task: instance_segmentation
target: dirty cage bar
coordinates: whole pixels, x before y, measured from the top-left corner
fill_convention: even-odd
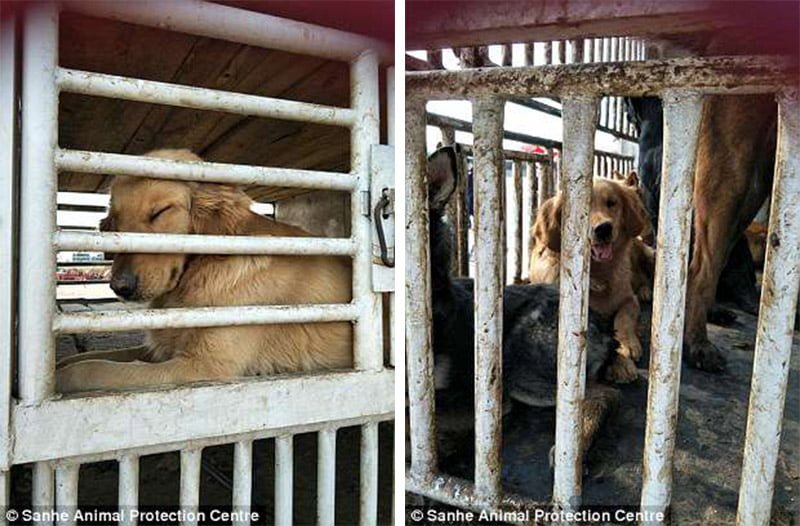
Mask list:
[[[279,524],[291,524],[292,435],[303,432],[320,433],[320,471],[331,483],[320,487],[320,501],[330,506],[321,515],[333,519],[332,492],[336,426],[362,425],[361,483],[361,523],[367,525],[377,521],[378,422],[393,418],[393,371],[383,368],[382,338],[374,330],[381,326],[379,304],[370,279],[372,227],[368,213],[362,213],[363,197],[369,190],[371,148],[379,143],[378,63],[392,61],[388,48],[380,42],[349,33],[201,1],[128,3],[104,2],[42,2],[28,7],[23,22],[22,71],[20,260],[28,263],[19,277],[19,401],[11,400],[7,374],[0,383],[5,406],[0,444],[0,504],[6,505],[8,470],[12,464],[34,462],[33,505],[46,509],[77,504],[79,464],[115,458],[119,464],[119,506],[137,507],[139,492],[139,456],[156,452],[181,451],[180,506],[186,510],[199,506],[200,458],[204,446],[234,443],[234,506],[249,508],[252,486],[253,440],[277,436],[276,516]],[[313,322],[354,321],[354,372],[310,376],[302,379],[273,379],[159,391],[63,400],[54,397],[55,334],[201,326]],[[252,306],[103,312],[87,314],[55,314],[56,252],[64,250],[236,254],[344,255],[353,258],[353,301],[343,305]],[[130,176],[348,191],[353,205],[350,239],[201,236],[58,231],[56,223],[57,171],[122,174]],[[170,30],[350,62],[351,108],[341,108],[59,68],[58,63],[59,10],[63,8],[92,16],[157,27],[169,18]],[[59,91],[189,108],[348,127],[351,138],[351,170],[349,174],[202,162],[184,162],[57,148],[58,98]],[[173,416],[174,429],[143,421],[141,427],[154,432],[119,438],[125,417],[153,404],[182,410]],[[13,35],[4,17],[1,104],[11,109],[14,86],[6,73],[13,70]],[[194,419],[212,398],[221,410],[219,418],[201,425]],[[3,196],[12,196],[14,162],[2,165]],[[287,414],[284,408],[302,404],[315,398],[320,410],[302,415]],[[3,121],[3,152],[13,152],[14,123]],[[86,424],[68,436],[56,430],[64,420]],[[5,318],[12,310],[2,303],[3,341],[9,340]],[[3,244],[12,240],[11,232],[3,231]],[[239,418],[243,411],[253,413],[252,418]],[[80,434],[92,428],[91,439]]]
[[[614,126],[630,126],[619,118],[622,96],[660,96],[664,102],[665,127],[660,222],[676,227],[658,229],[648,406],[641,507],[650,511],[668,511],[670,504],[683,327],[683,313],[690,234],[691,187],[703,94],[779,93],[779,147],[776,162],[770,230],[782,240],[768,247],[765,283],[761,310],[738,512],[739,524],[768,524],[783,405],[786,393],[789,354],[800,272],[797,262],[800,245],[800,223],[796,211],[800,181],[797,150],[800,131],[797,90],[791,87],[796,73],[783,57],[736,57],[686,58],[644,61],[644,42],[623,45],[623,57],[638,61],[612,64],[586,63],[515,68],[492,67],[479,69],[411,71],[406,74],[407,103],[407,282],[407,337],[411,462],[406,474],[407,490],[458,507],[483,510],[527,509],[544,505],[500,489],[497,442],[501,423],[495,416],[501,393],[485,382],[490,370],[500,372],[499,353],[502,330],[485,339],[482,311],[495,309],[503,295],[485,282],[502,268],[497,247],[482,237],[501,228],[502,213],[484,214],[482,201],[491,200],[502,186],[490,167],[494,159],[503,155],[500,141],[491,148],[487,129],[496,134],[498,101],[547,96],[562,98],[564,168],[559,187],[566,200],[561,240],[573,240],[562,249],[561,288],[554,488],[552,504],[564,510],[581,506],[580,404],[584,397],[585,343],[583,337],[588,313],[588,211],[592,174],[610,178],[612,170],[628,171],[634,164],[622,157],[597,155],[593,148],[599,98],[613,95],[618,110]],[[425,108],[427,101],[468,99],[473,103],[475,135],[476,219],[477,272],[475,288],[476,333],[476,469],[474,483],[439,474],[436,462],[436,423],[433,413],[433,371],[430,318],[429,251],[425,165]],[[539,204],[551,194],[552,179],[539,174],[537,190],[529,193]],[[609,61],[612,47],[589,46],[589,57],[598,50],[602,61]],[[445,124],[441,117],[433,115],[433,127]],[[770,290],[781,291],[780,298],[770,296]],[[549,48],[549,61],[554,62],[553,49]],[[528,65],[533,55],[526,49]]]

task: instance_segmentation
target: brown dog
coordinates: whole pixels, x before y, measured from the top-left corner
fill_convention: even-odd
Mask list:
[[[620,344],[617,359],[608,370],[608,379],[621,383],[631,382],[638,378],[635,362],[641,356],[642,348],[637,329],[639,313],[639,304],[632,285],[631,253],[633,244],[646,228],[647,220],[646,212],[635,188],[623,183],[606,179],[595,179],[593,187],[590,220],[592,232],[591,245],[590,307],[598,314],[613,318],[616,337]],[[529,275],[531,283],[558,283],[559,277],[562,197],[558,195],[544,202],[538,213],[533,229],[533,247],[530,260]]]
[[[352,328],[349,322],[334,323],[233,326],[184,329],[165,329],[148,331],[146,347],[116,351],[83,353],[62,361],[57,368],[57,388],[62,393],[84,390],[130,388],[208,380],[223,380],[242,376],[352,367]],[[123,299],[145,303],[151,308],[346,303],[351,300],[351,267],[347,258],[322,256],[239,256],[131,253],[113,255],[111,287]],[[251,211],[252,201],[240,188],[228,185],[163,180],[132,177],[117,177],[112,184],[110,212],[101,225],[101,230],[121,232],[269,236],[310,236],[306,231],[270,220]],[[193,161],[202,160],[188,150],[159,150],[145,154],[152,157]]]

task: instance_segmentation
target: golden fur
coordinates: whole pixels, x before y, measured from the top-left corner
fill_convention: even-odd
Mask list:
[[[349,322],[334,323],[236,326],[148,331],[146,347],[119,351],[84,353],[60,362],[57,372],[58,391],[65,392],[84,390],[129,388],[207,380],[223,380],[242,376],[352,367],[352,328]],[[112,269],[112,284],[126,276],[135,276],[138,284],[132,300],[147,303],[151,308],[348,303],[351,299],[351,267],[348,258],[321,256],[240,256],[165,254],[115,254]],[[100,226],[102,230],[126,232],[152,232],[186,234],[282,236],[310,236],[306,231],[261,217],[250,210],[251,200],[240,188],[228,185],[174,181],[118,176],[111,187],[110,213]],[[152,157],[195,161],[201,159],[187,150],[159,150],[145,154]]]
[[[593,250],[590,275],[590,307],[599,314],[613,319],[616,337],[620,344],[618,359],[609,369],[609,379],[619,382],[630,382],[638,377],[635,361],[641,356],[642,349],[638,334],[639,305],[633,286],[632,253],[640,257],[642,247],[633,248],[635,244],[645,245],[636,237],[643,233],[647,226],[647,216],[636,189],[628,184],[606,179],[594,179],[590,216]],[[533,246],[530,259],[529,278],[531,283],[558,283],[559,277],[562,197],[558,195],[547,200],[538,211],[533,230]],[[604,224],[611,224],[609,238],[601,243],[598,239],[596,227]],[[605,246],[605,252],[598,257],[594,250],[601,245]]]

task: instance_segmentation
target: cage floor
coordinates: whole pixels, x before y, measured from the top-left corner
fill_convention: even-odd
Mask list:
[[[727,525],[735,522],[757,317],[733,309],[738,319],[727,327],[708,324],[711,341],[724,352],[728,363],[724,374],[713,374],[682,366],[677,446],[675,451],[672,508],[673,525]],[[647,382],[643,379],[637,383],[623,387],[620,405],[602,430],[587,460],[583,480],[583,503],[592,506],[639,506],[647,394]],[[537,500],[548,500],[552,490],[552,474],[548,462],[548,453],[553,441],[555,422],[554,410],[515,407],[504,417],[503,480],[507,489]],[[800,514],[800,456],[796,447],[800,440],[800,337],[794,341],[780,452],[778,460],[772,516],[772,524],[794,524]],[[442,471],[471,480],[473,469],[471,436],[450,437],[443,443]],[[644,306],[642,334],[648,348],[650,305]],[[647,349],[640,363],[640,375],[645,378],[649,355]]]

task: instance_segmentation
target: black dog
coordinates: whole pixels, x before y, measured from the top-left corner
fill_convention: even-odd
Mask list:
[[[430,238],[433,316],[433,348],[436,373],[436,404],[440,425],[451,415],[457,415],[456,420],[472,421],[474,369],[473,282],[469,279],[454,279],[450,276],[453,233],[444,209],[455,188],[458,175],[456,148],[448,146],[437,150],[428,159]],[[558,289],[551,285],[515,285],[506,287],[504,292],[503,339],[504,401],[513,400],[531,406],[554,407],[557,377],[556,354],[558,335]],[[587,388],[583,411],[582,442],[584,452],[588,449],[605,416],[619,398],[615,388],[597,383],[603,376],[605,369],[616,354],[617,342],[613,339],[611,327],[605,326],[591,314],[587,334]]]

